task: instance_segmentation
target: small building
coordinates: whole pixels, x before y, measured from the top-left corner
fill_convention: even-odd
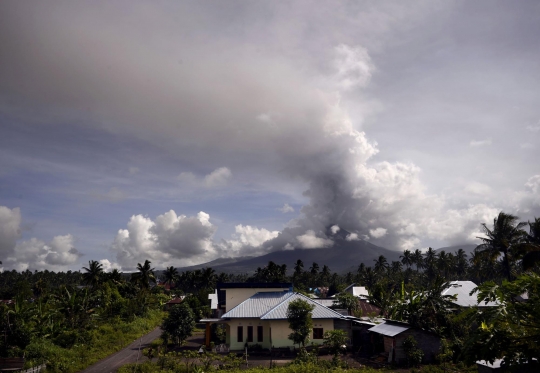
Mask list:
[[[492,307],[497,306],[497,302],[478,302],[477,296],[474,292],[477,286],[474,282],[470,281],[451,281],[448,288],[443,291],[442,294],[443,296],[448,295],[456,295],[456,300],[451,302],[461,308],[466,308],[478,306],[479,307]]]
[[[180,296],[172,299],[166,303],[166,310],[169,310],[174,306],[178,304],[182,303],[182,302],[185,297],[186,296]]]
[[[400,364],[405,364],[407,359],[403,345],[404,340],[409,336],[413,336],[418,343],[418,347],[424,352],[423,363],[431,363],[435,361],[435,357],[439,352],[441,343],[439,337],[433,333],[416,328],[407,323],[390,320],[385,320],[385,322],[377,325],[367,330],[383,337],[384,351],[388,356],[388,361]]]
[[[342,291],[351,294],[356,297],[362,299],[367,299],[369,295],[369,293],[366,287],[360,286],[354,286],[357,285],[353,283]]]

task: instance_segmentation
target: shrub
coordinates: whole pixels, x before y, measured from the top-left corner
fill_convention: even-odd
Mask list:
[[[408,366],[417,366],[421,364],[424,354],[422,350],[417,347],[418,344],[416,340],[413,336],[409,336],[404,340],[403,345],[408,362]]]

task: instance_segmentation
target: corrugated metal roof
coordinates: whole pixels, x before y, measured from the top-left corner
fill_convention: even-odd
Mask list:
[[[482,302],[478,303],[477,298],[477,294],[469,295],[477,286],[474,282],[470,281],[450,281],[450,287],[442,292],[442,295],[457,295],[457,300],[451,302],[457,305],[463,307],[471,307],[475,306],[484,307],[497,306],[497,303],[493,302],[487,302],[489,303]]]
[[[336,301],[335,297],[330,299],[326,298],[312,298],[313,301],[318,303],[326,307],[330,307],[334,305]]]
[[[367,330],[373,332],[391,337],[392,337],[401,333],[411,328],[409,327],[411,326],[392,324],[394,323],[390,323],[384,322],[386,323],[379,324]]]
[[[312,319],[329,319],[342,318],[342,315],[332,310],[301,294],[288,292],[261,292],[254,295],[238,305],[222,316],[222,318],[258,318],[266,320],[279,319],[287,319],[286,315],[289,303],[294,300],[298,299],[302,299],[315,306],[312,315]]]
[[[312,319],[340,319],[344,317],[337,312],[334,311],[299,293],[293,293],[291,296],[285,299],[280,303],[261,317],[261,320],[282,319],[287,319],[287,315],[286,315],[289,304],[291,302],[298,299],[301,299],[306,301],[315,307],[312,313]]]
[[[295,293],[287,292],[259,292],[254,295],[230,310],[221,317],[224,318],[259,318],[287,298],[293,295]]]

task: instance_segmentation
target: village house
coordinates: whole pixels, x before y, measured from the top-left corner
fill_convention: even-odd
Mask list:
[[[460,308],[466,308],[478,306],[479,307],[490,307],[497,306],[497,302],[478,302],[477,298],[477,294],[473,292],[477,287],[475,283],[471,281],[451,281],[448,288],[443,291],[441,295],[445,296],[448,295],[452,295],[456,296],[456,300],[452,301],[451,302]]]
[[[297,299],[302,299],[314,306],[312,313],[313,325],[313,332],[310,340],[316,344],[322,344],[324,332],[335,329],[335,322],[344,318],[341,314],[328,308],[301,294],[292,292],[292,284],[287,283],[277,284],[229,283],[231,284],[218,284],[217,294],[218,298],[218,308],[225,312],[218,318],[200,320],[207,324],[207,345],[210,341],[210,324],[215,323],[226,324],[226,342],[230,350],[241,350],[247,345],[258,344],[266,349],[293,346],[293,342],[287,338],[291,332],[286,315],[289,303]]]
[[[368,331],[376,334],[382,337],[382,344],[384,349],[384,353],[388,355],[388,362],[401,364],[405,363],[407,358],[403,347],[403,343],[408,336],[413,336],[418,343],[418,348],[424,352],[423,363],[431,363],[435,361],[435,357],[439,352],[441,343],[439,337],[433,333],[416,328],[407,323],[390,320],[385,320],[385,322],[371,327]],[[377,345],[376,340],[373,344]]]

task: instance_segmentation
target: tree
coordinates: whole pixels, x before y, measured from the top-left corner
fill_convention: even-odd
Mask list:
[[[294,269],[294,275],[297,276],[301,275],[303,271],[304,265],[302,260],[298,259],[295,264]]]
[[[403,255],[400,256],[401,262],[404,265],[408,268],[413,264],[413,252],[412,254],[410,250],[404,250]]]
[[[485,223],[481,226],[486,237],[477,237],[483,242],[474,249],[482,259],[493,264],[502,256],[502,264],[503,274],[510,282],[512,278],[511,271],[511,262],[516,259],[515,255],[526,234],[522,228],[527,224],[523,222],[518,222],[518,217],[501,212],[494,220],[492,229],[488,228]]]
[[[162,338],[165,340],[172,339],[175,345],[181,345],[187,338],[191,336],[195,325],[195,318],[191,309],[187,303],[182,303],[171,308],[167,317],[162,323],[161,327],[164,332]]]
[[[178,272],[176,268],[173,267],[175,266],[169,266],[171,267],[167,267],[165,271],[163,272],[163,276],[164,284],[169,284],[167,285],[171,286],[177,282],[178,278]]]
[[[358,303],[358,299],[353,295],[349,293],[344,292],[337,294],[336,299],[337,300],[336,304],[339,308],[346,309],[347,309],[349,315],[353,315],[355,311],[357,311],[359,307]]]
[[[144,289],[148,289],[151,282],[156,283],[156,278],[154,272],[154,268],[151,268],[151,263],[149,260],[145,260],[144,264],[142,266],[139,262],[137,265],[137,270],[139,271],[132,274],[132,281],[140,286]]]
[[[336,329],[335,330],[325,331],[323,338],[323,343],[329,350],[334,356],[336,359],[340,353],[346,351],[346,345],[348,338],[347,334],[344,330]]]
[[[473,363],[478,360],[494,361],[496,359],[503,358],[503,365],[516,364],[527,362],[529,366],[536,364],[540,361],[540,277],[536,274],[524,274],[512,282],[503,281],[502,286],[491,281],[481,284],[478,288],[478,302],[491,301],[497,302],[497,306],[483,309],[477,309],[473,321],[480,326],[476,332],[472,334],[466,344],[467,360]],[[516,296],[526,292],[529,299],[525,302],[516,302]],[[536,370],[531,367],[531,371],[540,371],[536,365]]]
[[[313,326],[312,318],[311,316],[312,312],[315,307],[307,302],[306,300],[301,299],[297,299],[291,302],[290,301],[287,311],[287,319],[289,323],[289,327],[293,332],[289,334],[288,339],[292,340],[294,344],[304,347],[311,333]]]
[[[534,267],[538,263],[540,263],[540,218],[536,218],[533,222],[528,222],[529,228],[529,233],[525,235],[525,243],[522,249],[525,253],[522,259],[522,265],[524,270],[528,270]]]
[[[389,266],[386,258],[382,255],[381,255],[376,259],[374,259],[375,264],[374,267],[375,272],[380,275],[383,272],[389,268]]]
[[[92,285],[92,288],[97,288],[102,282],[104,274],[103,270],[103,266],[98,261],[92,260],[89,263],[89,267],[82,267],[86,272],[82,274],[83,282],[88,285]]]

